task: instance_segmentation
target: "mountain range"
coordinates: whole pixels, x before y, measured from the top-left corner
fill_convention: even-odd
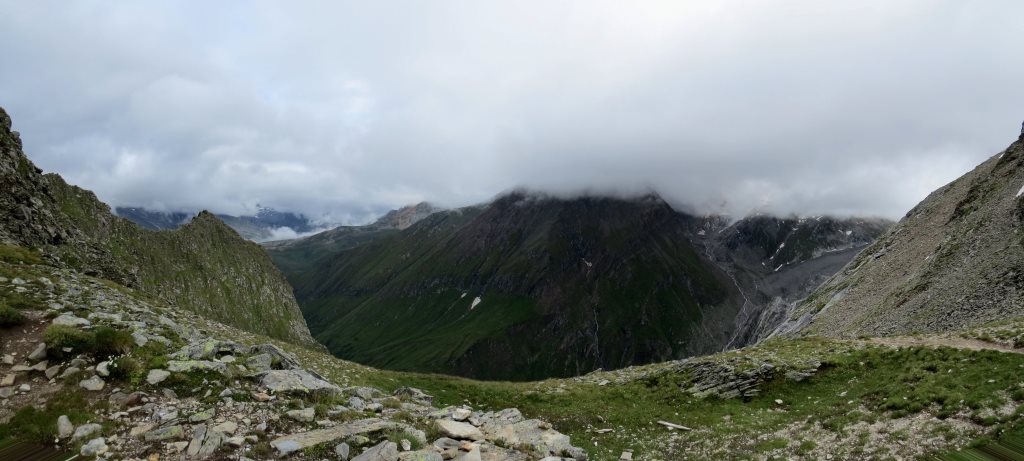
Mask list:
[[[415,359],[462,374],[520,379],[708,351],[708,355],[530,382],[502,382],[378,369],[335,358],[313,341],[289,285],[262,249],[206,211],[176,230],[150,231],[115,215],[90,192],[37,169],[27,157],[6,113],[0,108],[0,342],[0,459],[20,459],[26,452],[56,459],[311,459],[488,461],[658,459],[939,459],[944,461],[1014,459],[1024,439],[1024,318],[1019,271],[1024,265],[1024,138],[925,199],[897,224],[858,218],[750,216],[739,220],[682,213],[653,194],[629,199],[591,196],[563,198],[516,190],[483,205],[450,210],[412,207],[372,226],[344,228],[326,236],[266,245],[273,251],[319,245],[321,253],[289,253],[302,272],[290,273],[312,331],[335,352],[385,357],[394,369]]]
[[[215,214],[219,219],[237,232],[245,239],[257,242],[261,242],[285,238],[293,238],[295,234],[305,234],[334,226],[311,219],[301,214],[280,211],[260,206],[256,214],[239,216],[224,214]],[[198,212],[188,212],[176,211],[170,212],[149,210],[141,207],[118,207],[113,210],[117,216],[127,219],[146,229],[153,230],[169,230],[176,229],[190,221]]]
[[[459,374],[488,379],[530,379],[570,375],[703,354],[748,344],[770,331],[795,301],[831,275],[891,224],[885,220],[751,217],[732,223],[724,217],[681,214],[655,194],[631,199],[600,197],[559,198],[529,191],[513,191],[485,205],[432,212],[405,229],[379,225],[345,227],[294,241],[267,244],[268,252],[290,280],[314,336],[338,356],[379,367]]]

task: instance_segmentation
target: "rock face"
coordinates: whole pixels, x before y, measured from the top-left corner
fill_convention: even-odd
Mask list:
[[[68,184],[55,174],[43,175],[24,155],[18,133],[11,131],[11,118],[0,108],[0,187],[5,191],[0,200],[0,242],[39,248],[77,266],[82,272],[99,275],[224,323],[281,339],[314,344],[287,282],[258,245],[246,241],[211,214],[204,212],[177,231],[151,232],[115,215],[93,193]]]
[[[900,222],[809,297],[791,317],[784,330],[844,337],[946,331],[1024,315],[1024,192],[1024,142],[1017,141],[967,174],[934,192],[908,213]]]

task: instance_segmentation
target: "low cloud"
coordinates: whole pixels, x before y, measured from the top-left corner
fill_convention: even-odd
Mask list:
[[[1020,2],[870,1],[844,3],[797,0],[774,2],[575,2],[291,2],[181,2],[107,3],[8,2],[0,19],[0,42],[5,44],[4,66],[0,67],[0,104],[10,112],[34,162],[96,192],[112,205],[161,204],[171,210],[209,209],[236,215],[252,214],[260,206],[361,223],[387,209],[426,199],[449,207],[472,204],[519,185],[553,192],[657,190],[674,204],[737,215],[749,212],[868,214],[897,218],[936,188],[962,174],[1015,139],[1022,115],[1024,61],[1018,59],[1024,7]]]

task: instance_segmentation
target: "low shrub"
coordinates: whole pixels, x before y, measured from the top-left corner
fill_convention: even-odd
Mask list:
[[[95,339],[92,333],[73,327],[65,325],[51,325],[44,331],[43,338],[47,346],[48,355],[52,357],[60,359],[69,354],[83,353],[92,351],[95,343]],[[68,347],[71,352],[64,352]]]
[[[99,358],[104,359],[118,355],[125,354],[131,351],[134,345],[134,340],[129,332],[108,327],[98,327],[94,333],[94,342],[93,353]]]
[[[8,327],[20,325],[26,322],[26,317],[20,312],[5,304],[0,304],[0,327]]]

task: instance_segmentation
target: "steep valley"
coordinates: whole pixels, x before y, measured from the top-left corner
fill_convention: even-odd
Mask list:
[[[699,217],[678,212],[656,195],[627,199],[594,196],[566,199],[517,190],[484,205],[437,212],[403,230],[384,230],[374,226],[341,228],[317,236],[266,245],[273,258],[289,278],[315,336],[338,356],[383,368],[449,373],[488,379],[530,379],[564,376],[703,354],[748,344],[768,334],[796,301],[837,270],[891,224],[885,220],[751,217],[732,223],[721,217]]]

